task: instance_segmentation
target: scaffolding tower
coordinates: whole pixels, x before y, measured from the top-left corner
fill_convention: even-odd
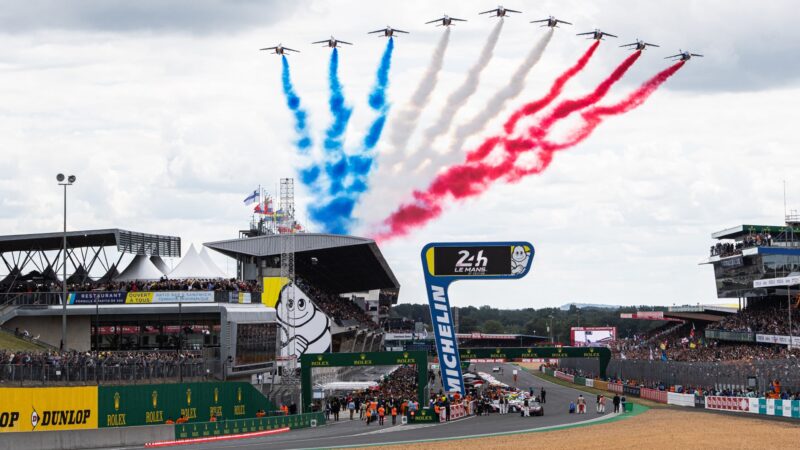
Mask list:
[[[283,212],[278,229],[282,235],[281,242],[280,276],[288,282],[285,288],[286,295],[285,299],[287,315],[286,319],[289,325],[287,330],[288,348],[282,378],[282,384],[299,386],[299,378],[296,374],[298,367],[298,362],[295,356],[296,350],[296,339],[294,339],[295,321],[294,308],[290,307],[296,300],[295,249],[295,217],[294,184],[293,178],[281,178],[280,183],[280,208]],[[279,342],[278,351],[282,353],[282,348]]]

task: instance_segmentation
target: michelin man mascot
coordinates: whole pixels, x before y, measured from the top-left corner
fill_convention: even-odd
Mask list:
[[[332,342],[329,319],[326,314],[317,307],[299,287],[286,284],[281,290],[280,296],[275,306],[281,341],[281,356],[288,356],[292,353],[299,358],[303,353],[323,353],[329,351]]]
[[[517,275],[523,273],[527,267],[530,263],[530,251],[527,247],[521,246],[515,246],[512,248],[511,269],[511,273]]]

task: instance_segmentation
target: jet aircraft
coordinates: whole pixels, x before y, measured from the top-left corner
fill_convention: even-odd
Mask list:
[[[269,51],[270,50],[275,50],[271,53],[281,55],[288,55],[288,54],[284,52],[289,51],[294,52],[298,52],[300,51],[296,50],[286,47],[283,47],[282,44],[278,44],[277,46],[264,48],[260,49],[261,51],[265,50]]]
[[[332,36],[328,39],[314,42],[311,43],[314,44],[325,44],[325,46],[332,48],[337,48],[339,44],[343,44],[352,45],[352,43],[340,40],[338,40]]]
[[[464,19],[460,19],[446,15],[445,15],[441,18],[432,20],[428,22],[425,23],[428,24],[434,23],[438,22],[442,22],[436,26],[449,26],[454,25],[456,24],[452,22],[454,21],[459,21],[466,22],[466,20]]]
[[[383,37],[393,37],[395,33],[403,33],[408,34],[409,32],[397,29],[393,29],[393,28],[387,25],[387,27],[386,28],[368,32],[368,34],[383,33]]]
[[[480,12],[479,15],[486,14],[495,13],[489,17],[508,17],[508,13],[521,13],[521,11],[514,10],[505,8],[500,4],[496,9],[488,10],[489,11]]]
[[[538,20],[536,20],[529,23],[545,23],[541,26],[545,26],[553,28],[558,27],[558,23],[569,25],[573,25],[569,22],[568,22],[556,19],[554,16],[550,16],[546,19]]]
[[[622,48],[628,47],[632,47],[631,50],[641,51],[646,49],[648,46],[653,47],[659,47],[659,45],[654,44],[645,42],[641,40],[637,39],[635,43],[626,44],[619,46]]]
[[[606,36],[617,38],[618,36],[608,33],[602,31],[598,29],[594,29],[596,30],[590,32],[582,33],[577,34],[578,36],[587,35],[591,37],[588,39],[601,40]]]

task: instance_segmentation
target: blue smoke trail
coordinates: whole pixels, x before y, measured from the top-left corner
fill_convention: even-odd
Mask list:
[[[371,109],[376,112],[377,116],[369,126],[366,134],[363,139],[360,151],[356,154],[349,156],[343,155],[341,159],[325,168],[331,180],[329,192],[333,197],[320,206],[311,208],[311,217],[323,226],[327,233],[344,234],[348,233],[352,223],[352,215],[354,208],[360,197],[368,188],[367,179],[372,168],[375,156],[373,151],[381,136],[389,109],[386,99],[386,92],[389,82],[389,74],[394,46],[393,38],[389,38],[376,73],[376,82],[368,97],[368,103]]]
[[[312,145],[312,141],[309,133],[307,121],[307,112],[301,107],[300,100],[294,89],[291,79],[289,65],[286,56],[282,56],[282,82],[283,90],[286,100],[287,105],[294,115],[295,123],[295,130],[298,135],[298,138],[295,144],[299,151],[304,154],[308,152]]]

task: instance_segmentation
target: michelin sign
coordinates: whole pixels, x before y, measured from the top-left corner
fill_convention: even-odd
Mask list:
[[[421,256],[440,366],[444,391],[465,393],[459,354],[448,296],[449,285],[456,280],[469,279],[518,279],[524,277],[530,269],[534,255],[534,248],[529,242],[514,242],[466,243],[430,243],[422,249]]]

